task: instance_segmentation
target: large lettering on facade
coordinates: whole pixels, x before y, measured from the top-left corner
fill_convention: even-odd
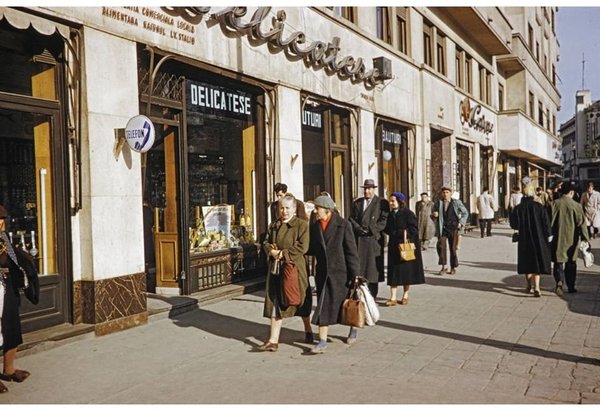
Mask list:
[[[462,125],[466,125],[478,131],[488,135],[493,131],[494,124],[486,119],[485,115],[481,113],[482,107],[479,103],[473,107],[471,106],[469,98],[465,97],[459,104],[460,120]]]
[[[241,19],[247,15],[247,7],[228,7],[210,15],[221,24],[222,29],[245,34],[254,42],[267,42],[277,50],[282,51],[291,59],[302,59],[307,64],[315,68],[324,68],[333,74],[337,74],[342,80],[348,79],[355,83],[363,82],[366,88],[371,88],[383,82],[381,74],[377,68],[367,69],[362,58],[355,58],[351,56],[339,57],[340,47],[340,37],[334,37],[328,42],[317,40],[307,44],[306,34],[300,31],[294,31],[284,37],[285,22],[287,17],[284,10],[279,10],[273,19],[270,28],[264,30],[260,27],[271,11],[271,7],[258,7],[248,22]],[[163,11],[173,16],[179,16],[191,24],[198,24],[202,17],[209,12],[210,7],[163,7]]]

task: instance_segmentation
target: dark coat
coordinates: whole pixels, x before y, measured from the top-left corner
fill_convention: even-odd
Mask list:
[[[354,201],[349,219],[356,239],[360,264],[360,272],[369,282],[374,283],[380,282],[384,280],[384,272],[383,253],[385,242],[383,231],[385,229],[389,208],[387,200],[374,196],[368,208],[364,211],[364,206],[365,198],[360,198]]]
[[[355,277],[360,274],[358,254],[354,237],[350,223],[337,214],[333,214],[325,232],[323,232],[319,221],[310,224],[310,239],[309,254],[315,256],[316,262],[315,277],[318,304],[312,319],[313,324],[323,326],[339,323],[339,316],[342,304],[347,294],[349,288]]]
[[[425,279],[419,237],[418,225],[416,216],[411,210],[406,207],[400,207],[397,212],[391,211],[388,216],[386,227],[384,232],[388,234],[388,267],[387,284],[391,286],[419,284],[425,283]],[[406,230],[408,240],[416,245],[416,259],[412,261],[401,261],[398,245],[404,242],[404,234]]]
[[[551,254],[550,245],[548,239],[551,234],[550,220],[547,211],[544,206],[534,200],[533,197],[523,197],[519,205],[517,205],[509,215],[509,219],[511,228],[517,230],[519,235],[517,255],[517,273],[522,274],[534,273],[541,274],[549,274],[551,271]]]
[[[284,261],[293,261],[298,271],[300,295],[304,295],[304,299],[301,305],[312,302],[312,295],[308,292],[309,300],[306,300],[307,290],[309,286],[308,278],[304,256],[308,250],[309,244],[309,238],[308,223],[304,220],[294,216],[291,220],[286,223],[276,222],[271,224],[265,241],[263,245],[266,254],[269,255],[275,244],[280,251],[281,249]],[[266,292],[263,313],[264,317],[272,317],[273,309],[275,304],[277,317],[293,317],[297,312],[298,308],[294,306],[286,306],[282,304],[282,296],[281,275],[271,275],[271,270],[269,268],[266,283]],[[274,260],[269,257],[270,264]],[[310,312],[310,305],[307,310]]]

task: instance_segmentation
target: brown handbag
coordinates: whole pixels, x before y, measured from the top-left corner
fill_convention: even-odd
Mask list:
[[[283,299],[282,301],[285,306],[299,306],[302,302],[302,298],[300,293],[299,278],[298,270],[294,262],[290,261],[284,261],[282,264],[282,287]]]
[[[404,242],[399,244],[398,247],[400,255],[400,260],[405,261],[411,261],[416,259],[416,255],[415,253],[416,247],[414,243],[408,241],[407,236],[407,232],[405,228],[404,233]]]
[[[365,327],[366,317],[366,308],[364,303],[359,298],[357,292],[358,283],[355,281],[353,288],[349,292],[341,307],[340,320],[342,324],[354,327],[361,328]]]

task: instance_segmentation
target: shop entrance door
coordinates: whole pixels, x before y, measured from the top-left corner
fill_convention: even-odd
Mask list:
[[[24,332],[33,331],[69,321],[71,304],[69,299],[71,282],[67,265],[67,248],[69,228],[67,224],[69,205],[66,200],[65,163],[65,145],[60,131],[59,110],[50,108],[48,104],[40,103],[40,105],[22,104],[17,101],[29,102],[27,98],[13,97],[8,101],[0,100],[0,202],[8,211],[6,231],[14,247],[21,248],[30,254],[38,267],[40,284],[40,304],[32,305],[26,298],[21,297],[22,328]]]

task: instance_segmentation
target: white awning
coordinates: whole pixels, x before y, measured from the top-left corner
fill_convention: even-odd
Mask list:
[[[2,7],[0,10],[0,20],[5,19],[12,26],[18,29],[27,29],[31,26],[39,33],[45,35],[51,35],[58,31],[63,38],[68,39],[69,37],[69,27],[66,26],[59,23],[26,13],[22,11],[11,8]]]

